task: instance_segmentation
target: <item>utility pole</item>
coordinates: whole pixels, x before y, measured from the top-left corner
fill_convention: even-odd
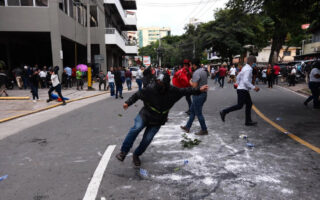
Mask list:
[[[92,90],[92,78],[91,61],[91,39],[90,22],[90,0],[87,0],[87,58],[88,74],[88,90]]]
[[[161,51],[161,35],[159,32],[159,65],[161,68],[161,57],[162,55],[160,51]]]

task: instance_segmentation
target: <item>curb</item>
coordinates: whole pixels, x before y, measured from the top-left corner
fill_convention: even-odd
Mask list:
[[[31,98],[29,97],[0,97],[0,100],[28,100]]]
[[[36,110],[32,111],[22,114],[11,117],[6,118],[2,119],[0,119],[0,124],[5,122],[9,121],[26,116],[40,112],[48,110],[59,106],[62,105],[62,102],[60,103],[43,108]],[[98,96],[105,94],[111,93],[108,90],[107,92],[103,92],[93,95],[88,96],[75,99],[65,101],[67,102],[65,103],[71,103],[73,102],[82,100]],[[135,88],[137,87],[133,87],[131,88]],[[125,89],[123,90],[127,90],[129,89]]]

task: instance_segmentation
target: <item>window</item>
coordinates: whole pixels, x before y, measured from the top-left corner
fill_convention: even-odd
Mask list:
[[[63,2],[64,6],[63,4],[64,10],[64,11],[68,16],[68,0],[64,0]]]
[[[8,6],[20,6],[20,0],[8,0],[7,4],[8,2]]]
[[[0,6],[4,6],[5,4],[5,0],[0,0]]]
[[[291,56],[291,51],[284,51],[283,55],[286,56]]]
[[[33,0],[21,0],[21,6],[33,6]]]
[[[90,26],[93,27],[97,27],[98,25],[98,13],[97,6],[90,6]]]
[[[48,0],[36,0],[36,6],[48,6]]]
[[[74,8],[73,4],[73,0],[70,0],[69,3],[69,16],[73,18],[74,16],[74,9],[73,6]]]

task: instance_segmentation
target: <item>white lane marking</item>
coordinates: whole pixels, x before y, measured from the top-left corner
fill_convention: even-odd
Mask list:
[[[304,98],[308,98],[308,96],[303,94],[301,94],[297,92],[291,90],[281,86],[276,86],[282,89],[290,92],[300,96]]]
[[[95,200],[97,195],[98,191],[100,185],[105,171],[111,156],[116,146],[117,145],[110,145],[106,150],[101,159],[98,166],[95,171],[91,180],[89,184],[84,197],[83,200]]]
[[[105,197],[101,197],[101,200],[106,200],[106,198]]]

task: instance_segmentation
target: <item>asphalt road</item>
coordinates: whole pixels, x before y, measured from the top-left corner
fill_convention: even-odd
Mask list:
[[[210,80],[210,89],[204,109],[204,113],[209,130],[209,136],[196,137],[193,133],[200,129],[197,119],[188,137],[197,138],[203,142],[191,149],[183,149],[180,143],[182,132],[179,127],[187,122],[187,117],[184,113],[187,104],[183,98],[171,110],[168,123],[162,127],[153,142],[142,157],[142,167],[146,172],[146,176],[140,174],[140,169],[133,166],[130,154],[122,164],[115,157],[142,104],[141,101],[124,112],[121,107],[124,101],[111,98],[107,98],[46,121],[8,137],[0,141],[0,176],[7,174],[8,178],[0,182],[0,199],[7,200],[25,199],[29,200],[74,200],[83,199],[90,181],[108,145],[117,145],[106,168],[96,199],[120,200],[133,199],[141,200],[162,199],[166,200],[175,199],[286,199],[320,199],[320,155],[278,131],[253,113],[253,119],[259,122],[257,127],[244,127],[244,109],[227,115],[225,123],[221,122],[218,110],[236,103],[236,94],[229,84],[225,89],[218,88]],[[305,98],[280,88],[269,89],[262,86],[261,92],[252,94],[253,101],[259,110],[276,123],[315,146],[320,147],[320,111],[304,107],[302,103]],[[250,142],[254,144],[255,148],[247,148],[245,140],[238,137],[242,134],[247,135]],[[141,136],[136,141],[134,147],[140,142]],[[126,99],[131,94],[124,94]],[[53,113],[42,113],[46,115]]]

